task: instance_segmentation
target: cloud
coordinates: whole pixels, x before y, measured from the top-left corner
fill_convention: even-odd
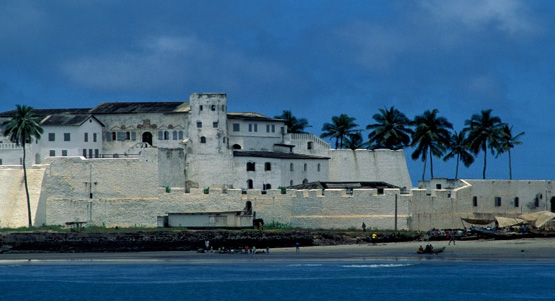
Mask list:
[[[84,87],[102,90],[153,91],[163,88],[172,89],[197,82],[204,82],[206,86],[218,88],[225,86],[229,88],[240,85],[240,80],[249,79],[264,83],[287,77],[287,70],[280,65],[264,59],[255,57],[248,57],[237,49],[227,49],[221,46],[202,41],[195,37],[196,36],[166,36],[150,37],[143,39],[131,50],[120,50],[110,53],[103,52],[98,55],[81,56],[76,58],[71,58],[62,63],[61,70],[69,78],[76,83]]]
[[[457,22],[472,30],[477,31],[482,30],[486,27],[492,26],[501,32],[507,33],[512,36],[518,36],[522,37],[533,34],[540,29],[530,16],[529,12],[524,2],[516,0],[479,0],[457,1],[432,0],[419,2],[426,9],[435,17],[439,19],[443,22]]]

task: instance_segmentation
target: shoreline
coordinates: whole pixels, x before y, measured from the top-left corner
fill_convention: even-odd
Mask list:
[[[420,245],[425,246],[429,242],[415,241],[388,243],[375,243],[301,247],[300,252],[296,252],[295,247],[277,248],[270,248],[270,254],[234,254],[200,253],[193,251],[166,251],[132,252],[57,253],[52,252],[46,253],[35,252],[23,253],[8,253],[0,254],[0,264],[18,264],[27,263],[31,264],[74,263],[140,263],[194,264],[229,263],[247,261],[251,262],[292,261],[398,261],[440,260],[457,261],[555,261],[555,239],[545,238],[525,238],[512,240],[487,240],[457,241],[455,245],[448,245],[447,241],[430,242],[437,248],[447,246],[443,253],[436,255],[427,254],[419,255],[415,253]]]

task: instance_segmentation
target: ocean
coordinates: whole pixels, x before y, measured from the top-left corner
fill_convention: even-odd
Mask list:
[[[3,300],[431,300],[435,299],[454,300],[555,300],[555,261],[524,261],[404,260],[319,260],[315,261],[305,260],[235,260],[211,262],[117,260],[45,261],[37,260],[0,262],[0,295]]]

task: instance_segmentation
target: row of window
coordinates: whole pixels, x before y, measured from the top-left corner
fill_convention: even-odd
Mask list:
[[[203,126],[201,121],[197,121],[197,128],[202,128],[202,126]],[[218,128],[219,124],[218,122],[213,122],[213,128]]]
[[[248,179],[247,182],[247,189],[254,189],[254,183],[252,179]],[[262,190],[267,190],[272,188],[271,184],[262,184]],[[305,184],[309,183],[308,182],[307,178],[306,180],[305,178],[302,183]],[[290,186],[293,186],[294,183],[293,180],[290,180]]]
[[[106,132],[106,141],[137,141],[137,132]],[[182,140],[184,137],[184,131],[175,131],[175,130],[171,132],[167,131],[158,131],[158,140]],[[96,143],[96,134],[94,134],[93,138]]]
[[[89,150],[85,149],[84,148],[82,153],[85,158],[99,158],[99,149],[88,149]],[[55,157],[56,155],[56,150],[50,150],[49,152],[49,156],[51,157]],[[68,156],[68,150],[62,150],[61,152],[61,156]]]
[[[275,124],[266,124],[266,132],[269,133],[275,133],[276,129],[276,128]],[[248,132],[258,132],[258,124],[254,123],[252,124],[248,124]],[[234,123],[232,126],[233,133],[234,132],[240,132],[241,130],[240,124],[238,123]],[[284,127],[281,127],[281,133],[284,133]]]
[[[494,199],[494,206],[497,207],[501,207],[502,205],[502,198],[497,196]],[[515,197],[514,200],[513,204],[515,208],[518,208],[520,206],[520,202],[519,197]],[[540,206],[540,201],[541,197],[536,197],[534,200],[534,205],[536,208]],[[478,205],[478,197],[476,196],[474,196],[472,200],[473,206],[473,207],[477,207]]]
[[[256,166],[255,162],[247,162],[246,167],[246,171],[256,171]],[[264,171],[271,171],[271,163],[269,162],[265,162],[264,165]],[[303,166],[303,171],[306,172],[308,168],[308,165],[305,163]],[[290,171],[294,171],[294,164],[292,163],[290,163]],[[317,171],[320,172],[321,170],[321,166],[319,162],[317,165]],[[204,137],[201,137],[201,144],[202,142],[202,138]]]
[[[210,108],[211,111],[215,111],[217,110],[217,106],[215,105],[211,105]],[[199,107],[199,111],[203,111],[204,107],[205,106],[201,105]],[[222,112],[225,111],[225,106],[223,105],[220,106]]]

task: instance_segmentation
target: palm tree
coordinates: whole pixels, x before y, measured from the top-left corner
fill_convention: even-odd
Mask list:
[[[497,155],[497,156],[502,153],[506,151],[508,152],[509,164],[509,176],[511,181],[512,179],[512,171],[511,156],[511,152],[510,150],[516,145],[520,145],[523,143],[517,139],[519,138],[519,137],[524,135],[525,133],[524,131],[514,136],[512,134],[513,125],[509,127],[506,123],[502,128],[502,132],[503,134],[501,140],[500,146],[500,150]]]
[[[476,155],[482,150],[484,152],[484,156],[483,179],[485,179],[487,160],[487,149],[489,148],[492,154],[494,154],[500,150],[500,143],[502,142],[503,134],[502,129],[504,125],[499,117],[491,115],[492,109],[487,110],[482,110],[480,114],[473,114],[471,119],[465,121],[465,125],[467,126],[463,131],[468,132],[468,136],[467,140],[469,149]]]
[[[417,147],[411,156],[413,160],[421,158],[424,163],[422,178],[422,182],[424,180],[426,165],[429,152],[431,178],[433,178],[433,156],[438,158],[442,156],[448,147],[450,139],[450,133],[448,129],[452,129],[453,127],[451,123],[444,117],[437,116],[439,112],[437,109],[431,110],[433,111],[427,110],[422,115],[416,116],[412,123],[416,128],[412,138],[412,142],[411,146]]]
[[[468,167],[474,162],[474,156],[468,151],[466,137],[464,130],[459,133],[455,131],[451,136],[449,147],[450,151],[444,158],[445,162],[457,156],[456,168],[455,179],[459,178],[458,177],[459,162],[462,161],[465,166]]]
[[[17,105],[17,109],[12,119],[4,123],[5,129],[4,135],[9,137],[12,142],[22,146],[23,152],[23,161],[22,161],[24,173],[24,182],[27,201],[28,217],[28,221],[29,227],[32,227],[32,222],[31,211],[26,168],[26,143],[29,143],[33,137],[39,140],[43,130],[40,125],[41,119],[32,113],[33,108],[25,105]]]
[[[373,148],[385,148],[394,150],[402,148],[410,144],[410,135],[414,132],[408,127],[410,124],[410,120],[401,112],[396,109],[392,106],[389,110],[387,108],[379,109],[380,113],[375,114],[372,118],[377,122],[369,125],[365,128],[373,131],[368,135],[369,141]]]
[[[321,137],[322,138],[330,137],[335,138],[335,148],[337,149],[339,145],[343,149],[343,142],[346,137],[351,134],[355,132],[354,128],[359,125],[353,122],[357,119],[344,114],[340,114],[342,115],[332,117],[332,123],[326,123],[323,125]]]
[[[359,130],[357,132],[350,134],[347,135],[345,139],[345,148],[348,148],[352,150],[360,149],[368,147],[368,143],[363,141],[363,139],[362,135]]]
[[[287,132],[290,133],[305,133],[304,130],[305,128],[310,127],[306,118],[302,118],[298,119],[294,116],[292,114],[290,110],[284,110],[281,116],[275,116],[275,118],[281,119],[285,120],[285,124],[287,127]]]

